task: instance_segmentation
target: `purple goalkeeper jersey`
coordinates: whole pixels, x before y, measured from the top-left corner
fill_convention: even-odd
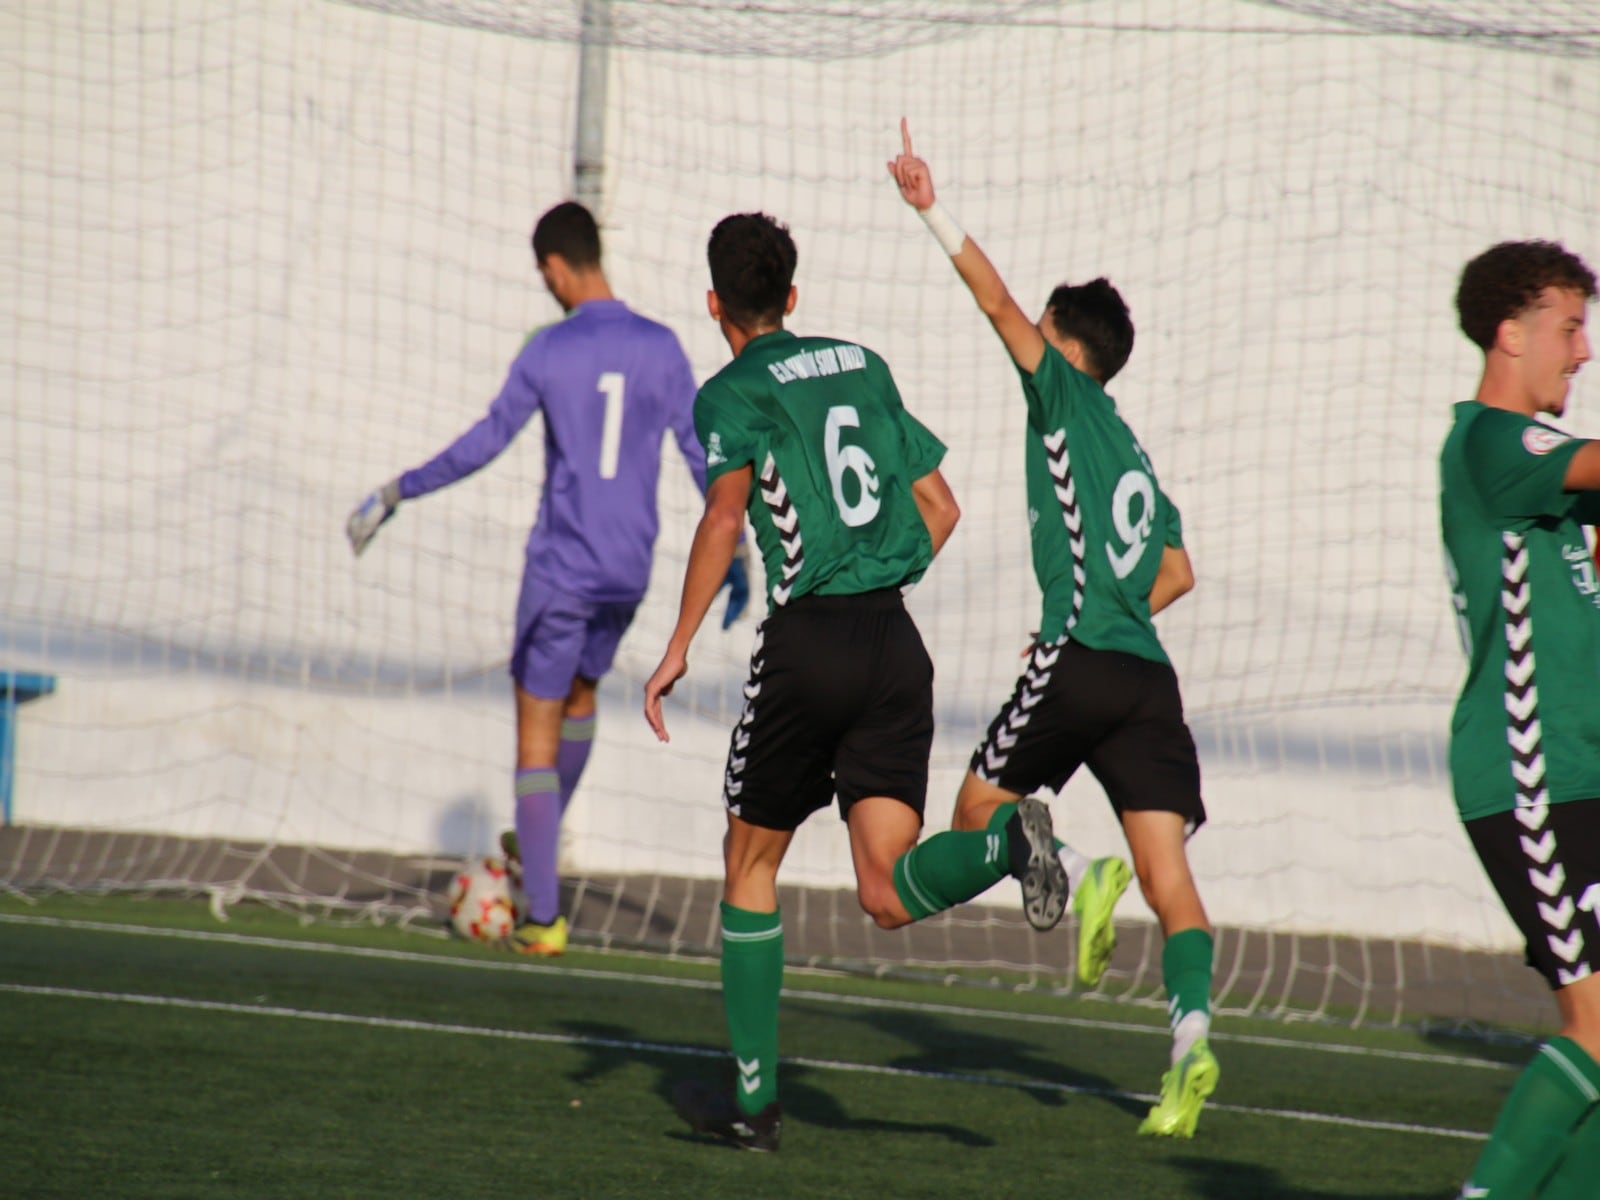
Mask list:
[[[473,474],[500,454],[536,411],[544,411],[546,477],[536,521],[527,541],[527,572],[565,592],[598,602],[640,600],[647,589],[654,541],[658,530],[657,491],[663,435],[671,430],[702,493],[705,487],[705,459],[693,425],[694,383],[689,363],[673,331],[633,312],[620,300],[595,300],[580,305],[563,320],[539,330],[522,348],[488,413],[432,460],[399,476],[399,491],[404,500],[424,495]]]

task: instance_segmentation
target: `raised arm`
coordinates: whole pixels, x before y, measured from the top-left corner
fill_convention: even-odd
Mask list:
[[[936,200],[928,165],[914,154],[908,124],[903,117],[901,124],[903,152],[887,166],[907,204],[916,210],[953,261],[958,272],[1019,368],[1032,375],[1046,349],[1043,336],[1014,300],[995,267],[970,236],[966,236]]]

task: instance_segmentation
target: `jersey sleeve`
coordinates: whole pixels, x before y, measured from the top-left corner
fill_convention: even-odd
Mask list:
[[[705,454],[705,479],[707,487],[723,474],[753,464],[758,442],[751,424],[749,408],[735,391],[721,380],[714,378],[701,387],[694,403],[694,428]]]
[[[500,454],[540,407],[541,399],[538,376],[539,343],[535,337],[525,344],[513,364],[499,394],[486,415],[429,461],[402,474],[398,480],[401,499],[411,499],[445,487],[478,471]]]
[[[1071,417],[1076,409],[1084,387],[1091,383],[1088,377],[1071,365],[1055,347],[1046,342],[1040,361],[1032,375],[1017,367],[1022,384],[1030,423],[1040,434],[1049,433]]]
[[[1167,519],[1164,535],[1164,545],[1177,549],[1184,548],[1181,513],[1175,503],[1163,492],[1162,494],[1166,502]]]
[[[1586,443],[1547,426],[1498,410],[1487,410],[1472,424],[1461,450],[1469,477],[1474,481],[1486,510],[1495,518],[1510,519],[1565,515],[1573,508],[1577,494],[1564,492],[1564,479],[1572,456]]]
[[[946,455],[947,448],[943,442],[923,425],[913,414],[902,408],[901,413],[902,432],[905,445],[905,457],[909,479],[912,483],[921,479],[938,468]]]
[[[915,482],[938,468],[944,459],[947,449],[944,443],[921,423],[906,407],[887,364],[873,353],[869,358],[876,370],[882,373],[882,387],[897,420],[901,436],[903,456],[909,482]]]

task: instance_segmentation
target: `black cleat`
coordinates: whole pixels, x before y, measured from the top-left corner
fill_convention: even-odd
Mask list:
[[[1025,916],[1031,926],[1039,931],[1049,931],[1062,920],[1069,893],[1069,883],[1055,846],[1052,822],[1048,806],[1034,797],[1025,797],[1018,801],[1016,811],[1007,823],[1011,873],[1021,882]]]
[[[779,1148],[782,1111],[779,1101],[773,1100],[759,1114],[747,1115],[740,1110],[730,1091],[719,1091],[699,1081],[689,1080],[674,1086],[671,1099],[675,1111],[695,1132],[720,1137],[743,1149],[771,1153]]]

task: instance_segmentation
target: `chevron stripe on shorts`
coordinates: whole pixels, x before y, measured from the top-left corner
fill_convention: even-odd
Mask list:
[[[1065,636],[1056,642],[1036,644],[1020,682],[1016,695],[975,755],[973,769],[978,777],[991,784],[998,783],[1021,731],[1031,720],[1033,710],[1041,701],[1066,640]]]
[[[751,655],[750,674],[743,688],[744,702],[739,720],[732,733],[725,769],[723,801],[727,809],[735,816],[740,815],[740,798],[743,788],[742,776],[747,762],[746,757],[755,715],[755,704],[760,695],[766,662],[763,654],[766,621],[757,627]]]

